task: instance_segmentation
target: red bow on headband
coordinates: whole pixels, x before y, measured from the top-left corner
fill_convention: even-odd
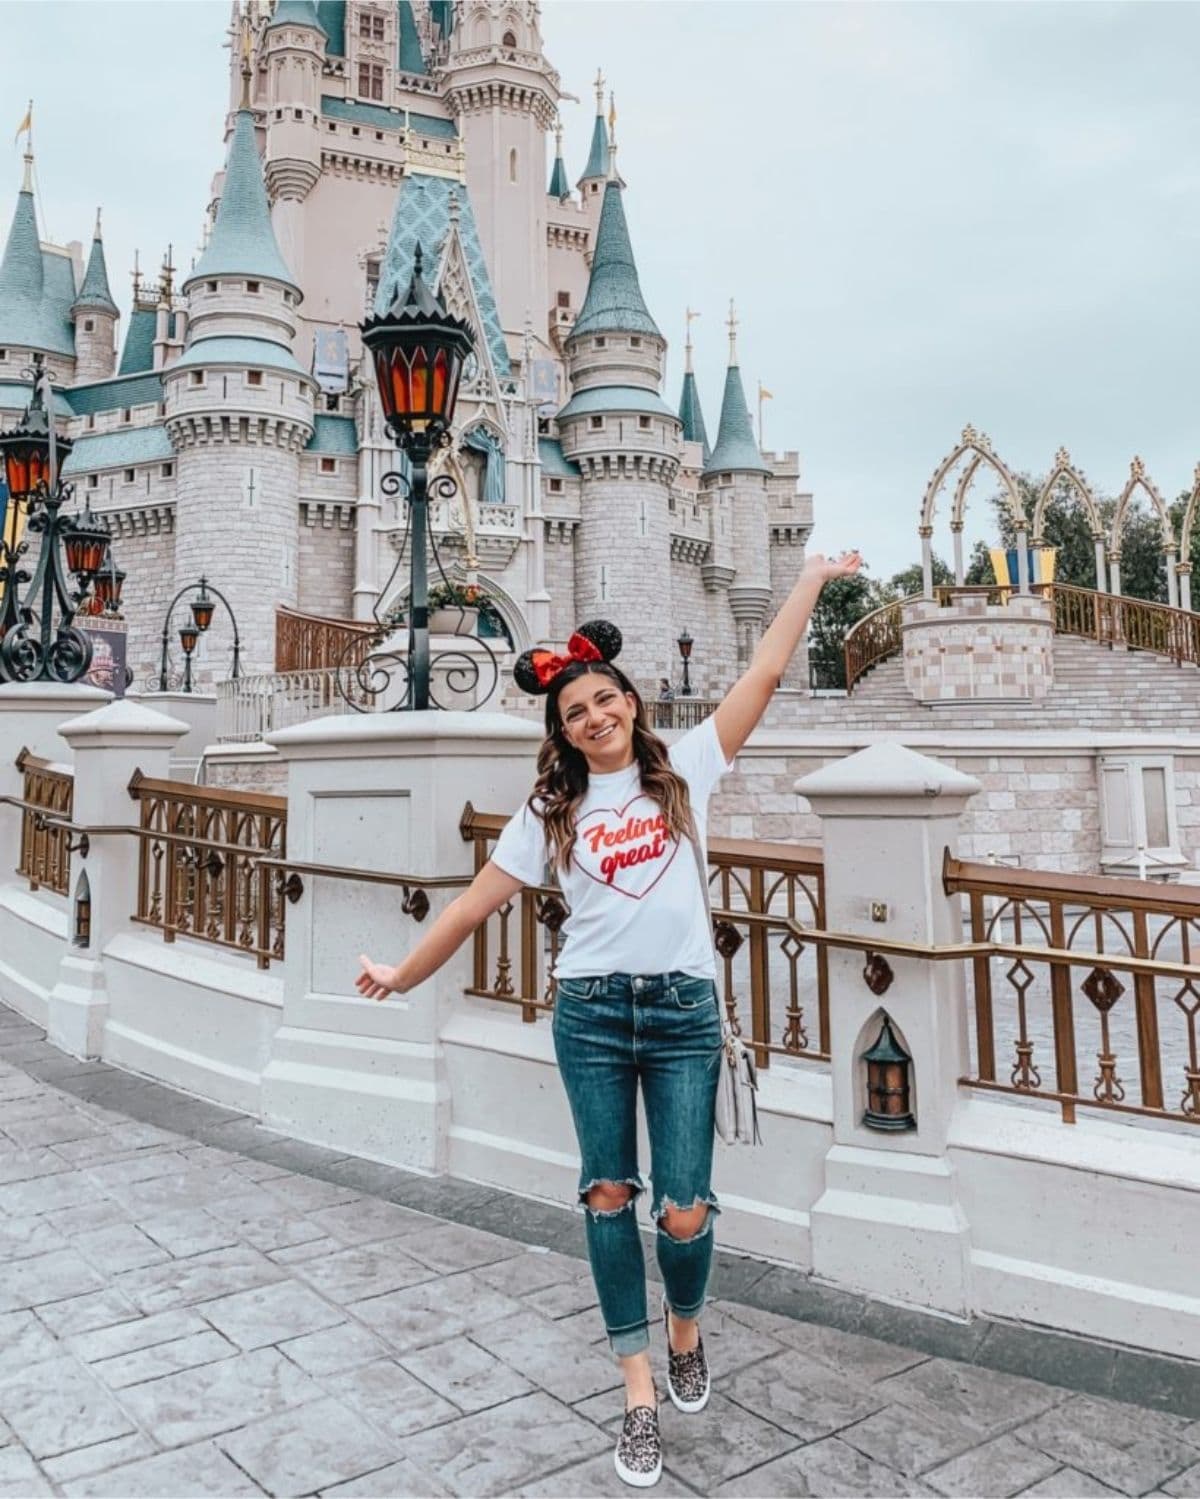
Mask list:
[[[531,661],[541,687],[548,687],[553,680],[563,669],[576,662],[598,662],[604,659],[601,652],[590,640],[578,633],[573,633],[567,642],[567,656],[560,656],[548,651],[536,650],[531,653]]]

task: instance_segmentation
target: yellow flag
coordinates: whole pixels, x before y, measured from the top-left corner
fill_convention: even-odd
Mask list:
[[[31,132],[32,116],[32,105],[30,105],[16,131],[14,138],[14,145],[19,140],[20,134]]]
[[[774,398],[773,393],[766,389],[760,382],[759,385],[759,398],[768,400]]]
[[[617,116],[615,105],[615,99],[614,95],[610,93],[610,105],[608,117],[608,123],[610,130],[614,129],[616,124]]]

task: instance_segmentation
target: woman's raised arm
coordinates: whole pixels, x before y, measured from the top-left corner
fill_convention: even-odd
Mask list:
[[[857,551],[850,551],[833,560],[816,553],[807,559],[801,575],[761,638],[750,664],[715,711],[714,720],[721,747],[727,761],[737,754],[761,719],[805,631],[821,589],[829,579],[852,575],[860,569],[862,559]]]
[[[422,982],[439,969],[483,922],[521,890],[522,883],[489,860],[464,892],[448,904],[408,956],[397,966],[374,962],[366,955],[359,956],[362,970],[354,985],[360,994],[380,1001],[392,992],[404,993]]]

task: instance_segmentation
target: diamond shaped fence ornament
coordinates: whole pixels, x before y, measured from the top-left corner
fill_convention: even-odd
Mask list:
[[[1193,981],[1188,979],[1174,997],[1174,1001],[1184,1014],[1193,1018],[1200,1012],[1200,994],[1194,986]]]
[[[789,930],[780,941],[780,950],[790,963],[794,964],[804,952],[806,944],[795,936],[796,935]]]
[[[1125,991],[1125,987],[1111,970],[1097,965],[1089,974],[1081,986],[1082,991],[1100,1013],[1108,1013]]]
[[[1017,959],[1007,973],[1007,977],[1022,999],[1034,981],[1035,976],[1022,959]]]

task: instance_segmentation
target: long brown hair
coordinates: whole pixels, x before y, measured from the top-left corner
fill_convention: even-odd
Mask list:
[[[642,791],[657,802],[671,834],[678,840],[690,835],[691,814],[687,783],[671,766],[666,744],[651,730],[641,696],[626,676],[610,662],[574,662],[556,676],[548,692],[545,712],[546,734],[537,758],[537,779],[528,805],[543,823],[551,853],[550,865],[557,874],[568,866],[576,841],[576,813],[589,785],[587,758],[566,738],[559,706],[561,691],[569,683],[588,673],[610,678],[621,691],[634,696],[633,753],[640,772]]]

